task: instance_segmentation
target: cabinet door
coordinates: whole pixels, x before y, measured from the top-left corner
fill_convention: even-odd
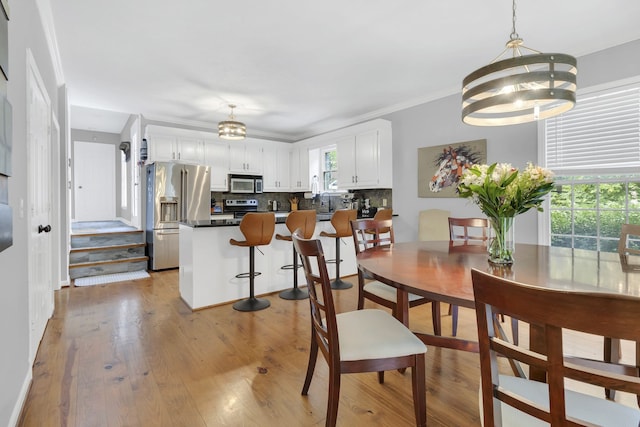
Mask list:
[[[263,147],[261,143],[247,141],[245,147],[245,158],[246,170],[248,173],[260,175],[263,173]]]
[[[262,159],[264,164],[263,170],[264,190],[276,192],[286,192],[290,191],[290,151],[287,144],[273,144],[269,143],[264,146]]]
[[[203,147],[203,143],[201,139],[194,138],[190,137],[178,137],[177,140],[178,147],[177,154],[177,160],[188,163],[200,164],[204,163]]]
[[[228,184],[227,182],[229,170],[229,160],[228,145],[225,143],[212,140],[204,140],[204,150],[205,164],[211,167],[210,175],[211,179],[211,191],[228,191]]]
[[[229,171],[234,172],[246,173],[245,152],[245,146],[243,142],[232,142],[228,144],[229,150]]]
[[[277,152],[277,166],[278,184],[279,191],[290,191],[291,189],[290,173],[291,153],[290,149],[287,145],[287,147],[281,147]]]
[[[163,135],[147,135],[148,145],[148,159],[149,163],[157,161],[167,161],[176,160],[176,137]]]
[[[291,155],[291,182],[290,182],[292,190],[299,191],[309,191],[310,187],[309,176],[309,152],[307,147],[302,148],[298,147],[293,149]]]
[[[265,192],[273,192],[278,191],[278,185],[277,162],[277,150],[266,147],[263,153],[264,166],[263,171],[263,183]]]
[[[373,188],[378,185],[379,165],[379,157],[378,134],[377,130],[356,134],[355,141],[355,158],[356,180],[356,188]]]
[[[338,187],[341,189],[349,189],[356,188],[356,170],[355,166],[356,162],[355,145],[355,136],[350,136],[339,140],[336,142],[337,146],[338,180]]]

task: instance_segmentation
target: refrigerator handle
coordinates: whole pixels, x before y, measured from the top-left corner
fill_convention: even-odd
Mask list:
[[[181,215],[180,221],[186,221],[187,219],[188,194],[187,190],[188,184],[188,171],[182,168],[181,173],[181,208],[180,217]]]

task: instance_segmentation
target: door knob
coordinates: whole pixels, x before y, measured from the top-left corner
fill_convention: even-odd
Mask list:
[[[38,228],[38,233],[46,232],[47,233],[51,231],[51,227],[50,225],[42,226],[44,225],[39,225]]]

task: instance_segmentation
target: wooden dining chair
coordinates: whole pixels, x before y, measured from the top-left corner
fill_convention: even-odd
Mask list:
[[[462,218],[448,217],[449,231],[451,241],[478,242],[486,242],[489,238],[489,221],[485,218]],[[457,332],[458,316],[458,306],[450,305],[449,309],[449,313],[452,317],[452,335],[456,336]],[[517,319],[512,318],[511,323],[513,339],[514,344],[518,345],[518,324]],[[500,317],[504,322],[504,315]]]
[[[594,365],[587,366],[575,363],[573,359],[565,357],[563,343],[563,329],[638,341],[640,337],[640,324],[637,320],[637,314],[640,310],[640,298],[602,293],[571,292],[559,289],[544,288],[513,282],[472,268],[472,276],[478,332],[481,375],[481,393],[480,410],[485,426],[516,426],[541,425],[536,418],[554,426],[581,425],[598,425],[605,426],[640,425],[640,410],[602,398],[566,389],[565,379],[640,394],[640,379],[635,375],[613,374]],[[505,313],[537,328],[543,328],[545,355],[514,345],[507,340],[496,319],[496,313]],[[545,370],[548,384],[525,379],[523,364]],[[498,354],[507,357],[519,376],[515,377],[499,373]]]
[[[419,212],[418,225],[418,240],[423,241],[445,241],[449,240],[449,234],[447,228],[447,219],[451,213],[447,210],[435,209],[427,209]]]
[[[620,237],[618,245],[618,253],[621,255],[640,255],[640,224],[622,224]],[[630,235],[636,242],[631,243],[629,240]]]
[[[321,242],[317,239],[309,240],[303,238],[300,230],[296,230],[292,236],[294,247],[301,256],[309,291],[312,327],[312,332],[308,365],[302,395],[307,395],[313,375],[318,355],[318,349],[322,353],[329,366],[329,392],[325,426],[335,426],[337,419],[341,373],[378,372],[379,383],[384,383],[384,370],[393,370],[411,367],[411,371],[414,408],[417,426],[426,426],[425,354],[427,350],[425,345],[404,325],[384,311],[368,309],[336,314],[331,287]]]
[[[355,221],[351,221],[351,230],[353,237],[353,244],[357,255],[376,246],[388,246],[394,242],[393,227],[393,220],[360,219]],[[398,293],[396,289],[370,277],[358,268],[358,310],[364,309],[364,298],[391,309],[392,316],[397,317],[398,301]],[[424,304],[433,303],[431,307],[431,317],[433,321],[433,333],[441,336],[440,305],[436,302],[418,295],[409,293],[409,308]]]
[[[628,255],[640,255],[640,245],[638,241],[640,238],[640,225],[636,224],[622,224],[620,237],[618,244],[618,252],[621,258],[621,262],[626,266],[628,261]],[[620,340],[614,339],[610,337],[604,337],[604,361],[608,363],[617,363],[621,355],[621,349]],[[607,398],[614,399],[616,390],[605,388],[605,394]],[[636,342],[636,358],[640,364],[640,342]],[[640,407],[640,394],[637,399],[638,404]],[[630,241],[630,238],[636,240],[635,244]]]
[[[363,219],[351,221],[351,227],[356,255],[377,246],[390,245],[394,243],[394,236],[392,220]],[[393,316],[397,318],[397,290],[391,286],[387,285],[368,276],[358,268],[358,310],[363,310],[365,298],[391,309]],[[432,303],[432,320],[435,335],[441,335],[440,307],[438,303],[423,297],[409,293],[409,308],[424,304]]]
[[[459,240],[470,241],[477,241],[486,242],[489,238],[489,221],[485,218],[460,218],[448,217],[450,240],[454,241]]]

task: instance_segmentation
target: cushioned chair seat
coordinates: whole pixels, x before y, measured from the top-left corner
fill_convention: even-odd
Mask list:
[[[385,311],[373,309],[368,309],[336,314],[341,361],[349,361],[397,357],[427,352],[425,344],[420,340],[400,322]]]
[[[569,390],[565,390],[567,414],[580,420],[604,427],[621,427],[625,426],[636,427],[640,424],[640,410],[611,401]],[[500,375],[499,380],[502,387],[520,395],[543,407],[548,408],[548,384],[511,376]],[[502,404],[503,425],[523,427],[536,426],[548,426],[548,424],[510,406]],[[480,405],[480,418],[482,421],[482,405]]]
[[[367,282],[364,286],[364,290],[379,297],[383,298],[389,301],[396,302],[397,300],[397,291],[396,289],[381,282],[377,281]],[[410,302],[418,300],[423,297],[417,296],[419,295],[409,293],[408,297]]]

